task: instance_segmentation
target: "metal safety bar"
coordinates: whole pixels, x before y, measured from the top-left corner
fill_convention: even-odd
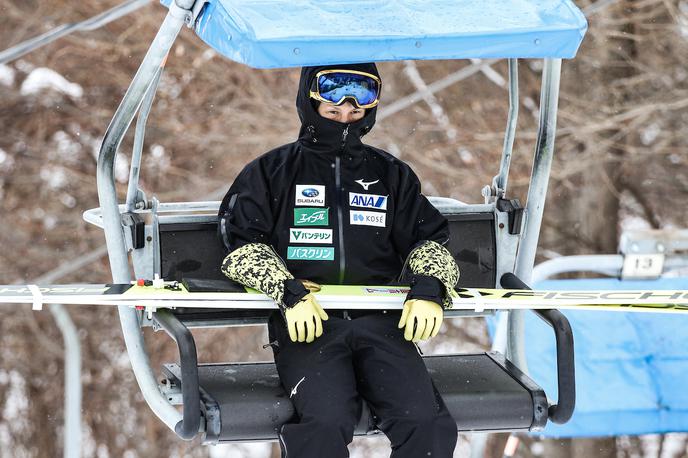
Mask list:
[[[558,424],[566,423],[572,416],[575,406],[575,370],[573,334],[570,324],[565,316],[559,310],[533,310],[533,312],[551,326],[555,334],[557,359],[558,400],[556,404],[551,405],[548,409],[548,416],[551,421]],[[530,287],[513,274],[507,273],[501,277],[500,282],[501,286],[508,289],[519,289],[530,290]]]
[[[175,431],[179,437],[185,440],[192,440],[200,430],[200,414],[201,410],[198,369],[197,364],[197,353],[194,339],[189,329],[167,309],[160,309],[152,315],[159,325],[176,341],[179,350],[181,373],[181,384],[183,407],[182,420],[175,425]]]

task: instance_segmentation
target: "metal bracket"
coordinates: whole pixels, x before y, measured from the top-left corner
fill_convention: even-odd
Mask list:
[[[130,240],[131,244],[130,248],[135,250],[143,248],[145,245],[145,224],[143,216],[132,212],[122,213],[122,221],[123,227],[129,229]]]
[[[184,22],[188,28],[194,28],[196,21],[208,0],[174,0],[170,3],[169,10],[176,17],[183,18]]]
[[[684,256],[688,253],[688,229],[664,229],[660,230],[649,230],[627,231],[622,234],[619,245],[619,252],[625,257],[621,275],[623,279],[657,278],[662,275],[666,258],[673,255]]]
[[[499,211],[508,213],[508,230],[510,235],[517,235],[521,233],[521,229],[524,209],[521,205],[519,199],[506,200],[508,199],[498,198],[496,204],[496,209]]]
[[[187,22],[187,27],[192,28],[195,26],[196,21],[200,15],[204,7],[208,2],[208,0],[197,0],[194,4],[191,13],[191,17],[189,22]]]

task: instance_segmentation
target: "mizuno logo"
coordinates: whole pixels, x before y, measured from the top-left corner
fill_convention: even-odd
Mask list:
[[[370,185],[371,185],[375,184],[379,182],[379,179],[371,182],[364,182],[363,179],[359,179],[354,181],[363,187],[365,191],[368,191]]]

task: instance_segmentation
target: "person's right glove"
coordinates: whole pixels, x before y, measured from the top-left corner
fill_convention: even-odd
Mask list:
[[[409,299],[404,304],[402,315],[398,324],[399,329],[405,327],[404,338],[408,341],[418,342],[420,340],[426,340],[437,335],[441,326],[443,319],[443,310],[441,306],[434,302],[421,299]]]
[[[303,342],[310,343],[322,335],[323,331],[322,320],[328,320],[328,315],[320,305],[313,294],[309,293],[294,306],[286,309],[285,313],[290,339],[294,342]]]

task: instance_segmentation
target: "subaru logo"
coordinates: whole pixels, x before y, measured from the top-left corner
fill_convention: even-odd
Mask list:
[[[307,188],[302,191],[302,195],[310,198],[317,197],[319,194],[318,190],[317,190],[313,188]]]

